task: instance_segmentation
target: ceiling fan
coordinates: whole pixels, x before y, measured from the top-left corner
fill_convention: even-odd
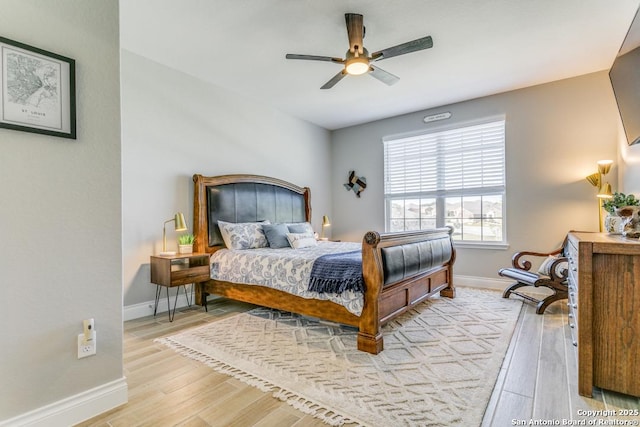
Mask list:
[[[310,55],[286,54],[286,59],[294,59],[324,61],[345,65],[343,69],[320,88],[323,89],[330,89],[347,75],[360,75],[368,73],[373,77],[388,85],[392,85],[399,81],[398,77],[372,64],[373,62],[425,49],[431,48],[433,44],[431,36],[424,37],[375,52],[370,54],[363,45],[363,39],[365,35],[365,28],[363,24],[363,14],[346,13],[345,17],[349,43],[349,49],[346,53],[344,58]]]

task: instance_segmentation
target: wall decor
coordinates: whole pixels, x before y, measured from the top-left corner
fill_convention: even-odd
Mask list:
[[[361,193],[366,187],[366,177],[358,177],[355,173],[355,171],[350,171],[349,173],[348,182],[344,184],[347,191],[352,190],[359,199]]]
[[[15,41],[0,37],[0,128],[4,128],[67,138],[76,139],[75,63],[72,59]]]

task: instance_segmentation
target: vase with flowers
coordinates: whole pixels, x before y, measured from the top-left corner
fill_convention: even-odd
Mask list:
[[[615,192],[612,198],[604,200],[603,207],[607,213],[607,215],[604,220],[604,230],[613,234],[621,234],[623,225],[622,217],[619,215],[618,210],[625,207],[632,206],[640,206],[640,199],[636,198],[633,194],[626,195],[625,193]]]

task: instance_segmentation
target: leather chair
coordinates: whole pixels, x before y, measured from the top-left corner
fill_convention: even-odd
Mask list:
[[[543,314],[546,308],[552,303],[556,301],[568,298],[567,286],[568,268],[568,262],[567,258],[563,256],[564,248],[567,242],[566,237],[562,247],[551,252],[545,253],[526,251],[522,251],[513,255],[512,260],[512,267],[500,269],[498,275],[515,280],[516,281],[503,292],[503,298],[508,298],[512,293],[528,301],[536,304],[536,314]],[[542,300],[516,290],[525,286],[542,287],[546,287],[554,292]],[[526,257],[546,257],[537,273],[531,271],[532,264]]]

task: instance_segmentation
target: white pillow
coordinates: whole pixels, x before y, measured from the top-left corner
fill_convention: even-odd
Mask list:
[[[262,228],[262,224],[269,224],[269,221],[241,223],[232,223],[218,220],[218,223],[222,237],[228,249],[241,250],[268,247],[268,242]]]
[[[287,238],[292,248],[297,249],[314,246],[316,246],[317,242],[313,234],[309,233],[287,233]]]
[[[538,273],[546,276],[550,276],[550,270],[552,265],[558,258],[557,256],[549,255],[543,262],[538,269]],[[556,275],[561,277],[562,270],[567,268],[569,265],[565,262],[560,262],[556,267]]]

